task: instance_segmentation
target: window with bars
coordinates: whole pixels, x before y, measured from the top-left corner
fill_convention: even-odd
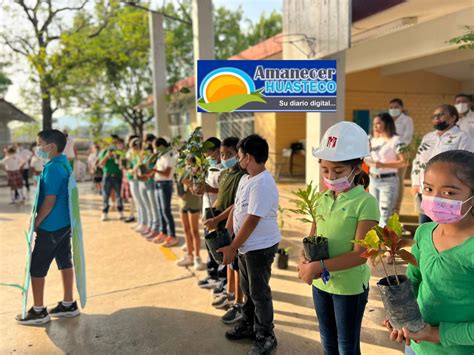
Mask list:
[[[252,113],[236,112],[230,113],[223,113],[219,115],[218,120],[218,126],[219,136],[223,139],[233,136],[235,137],[242,138],[254,133],[254,117]]]

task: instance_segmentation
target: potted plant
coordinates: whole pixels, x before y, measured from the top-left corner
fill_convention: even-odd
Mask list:
[[[411,241],[402,239],[402,227],[397,214],[393,214],[389,219],[387,224],[383,229],[379,226],[375,226],[368,232],[363,240],[357,240],[353,242],[360,245],[367,249],[360,256],[370,259],[374,266],[381,263],[386,277],[378,281],[377,286],[381,294],[382,300],[390,322],[394,329],[400,329],[404,327],[408,329],[412,332],[416,332],[420,330],[425,326],[409,279],[404,275],[398,275],[396,267],[396,263],[392,263],[394,275],[389,275],[387,268],[383,259],[386,252],[394,259],[396,255],[410,264],[417,265],[416,258],[409,252],[403,248],[411,245]]]
[[[304,190],[300,189],[293,193],[297,198],[290,201],[296,205],[296,209],[290,209],[291,212],[305,217],[298,218],[298,220],[307,223],[316,224],[317,220],[324,220],[324,217],[317,212],[319,205],[319,201],[323,194],[322,192],[318,192],[316,187],[312,187],[312,181]],[[328,239],[322,236],[311,235],[305,237],[303,240],[303,246],[306,259],[310,261],[317,261],[327,259],[329,258]]]
[[[289,253],[290,248],[279,248],[277,252],[276,258],[277,260],[277,265],[278,269],[288,269]]]

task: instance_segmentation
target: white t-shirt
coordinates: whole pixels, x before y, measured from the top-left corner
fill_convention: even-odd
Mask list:
[[[73,159],[75,158],[74,145],[74,140],[69,134],[66,141],[66,145],[63,151],[63,154],[69,159]]]
[[[211,170],[210,169],[206,178],[206,184],[213,188],[218,188],[219,186],[219,177],[223,170],[223,168],[221,164],[216,165],[218,166],[212,167]],[[214,203],[217,199],[217,193],[212,193],[206,192],[203,197],[203,201],[202,205],[203,207],[202,211],[204,216],[205,210],[207,208],[211,208]],[[212,170],[217,169],[219,170],[217,171],[212,171]]]
[[[403,113],[395,120],[394,121],[397,135],[400,137],[400,141],[405,144],[408,145],[411,143],[413,136],[414,129],[413,122],[412,118]]]
[[[20,170],[20,167],[23,162],[23,160],[21,160],[17,154],[13,154],[15,155],[9,155],[4,157],[0,162],[5,167],[6,171],[16,171]]]
[[[37,172],[41,172],[43,169],[44,161],[35,156],[33,156],[30,164],[33,169]]]
[[[248,214],[261,217],[256,227],[244,244],[239,248],[239,252],[243,254],[250,251],[268,248],[278,243],[281,239],[281,234],[278,226],[277,217],[279,201],[279,195],[277,187],[271,174],[266,170],[256,176],[252,177],[245,175],[240,180],[235,199],[233,215],[233,226],[234,234],[237,235]]]
[[[158,181],[173,181],[173,177],[176,163],[177,163],[176,158],[173,152],[169,152],[164,155],[160,157],[157,161],[155,165],[155,168],[160,171],[165,171],[168,167],[172,167],[168,176],[159,173],[155,174],[155,180]]]
[[[30,150],[22,148],[18,150],[17,154],[20,160],[25,162],[25,163],[23,167],[24,169],[28,169],[29,167],[29,162],[33,154]]]
[[[423,184],[424,172],[426,165],[431,158],[443,152],[453,150],[466,150],[474,153],[474,140],[466,132],[462,130],[456,125],[440,136],[437,131],[430,132],[424,136],[421,143],[414,161],[411,174],[411,180],[412,186],[420,186],[420,194]]]
[[[471,136],[471,139],[474,139],[474,113],[473,111],[469,111],[469,113],[464,117],[459,119],[457,123],[461,130],[466,132],[467,133]]]
[[[370,158],[373,162],[378,162],[383,163],[392,162],[398,160],[399,150],[402,144],[398,135],[394,136],[388,140],[382,137],[375,137],[371,138],[370,143],[371,147]],[[380,168],[370,167],[370,173],[375,174],[380,174],[397,173],[398,169],[394,168]]]

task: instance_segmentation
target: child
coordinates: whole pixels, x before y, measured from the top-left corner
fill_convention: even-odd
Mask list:
[[[400,342],[405,338],[407,346],[405,354],[430,354],[470,355],[474,353],[474,210],[474,153],[463,150],[451,150],[437,155],[428,162],[424,174],[422,206],[425,213],[433,222],[421,225],[416,231],[415,244],[411,249],[417,260],[418,267],[408,265],[407,275],[412,284],[426,327],[415,334],[404,328],[400,331],[393,330],[387,320],[386,325],[391,332],[391,339]]]
[[[8,184],[10,188],[11,198],[10,204],[15,204],[16,200],[16,193],[18,193],[20,202],[24,202],[25,198],[22,191],[23,185],[21,170],[25,162],[20,159],[16,153],[16,148],[12,145],[4,150],[6,156],[0,161],[5,171],[7,172]]]
[[[35,246],[32,254],[30,270],[34,303],[33,307],[29,311],[24,319],[19,315],[15,318],[19,324],[44,324],[50,321],[50,316],[65,317],[73,317],[79,315],[80,311],[73,297],[73,267],[71,253],[71,233],[68,200],[68,182],[72,169],[66,157],[62,153],[66,144],[66,138],[63,133],[57,130],[43,130],[37,136],[37,148],[36,155],[40,158],[50,160],[45,164],[40,180],[40,187],[37,213],[34,227],[36,232]],[[64,298],[58,305],[49,311],[44,307],[43,297],[44,295],[45,277],[54,258],[62,275],[64,291]]]
[[[353,122],[339,122],[328,129],[322,138],[320,147],[313,151],[313,155],[319,159],[320,170],[327,188],[320,200],[317,213],[323,216],[312,228],[310,235],[320,235],[328,238],[329,259],[322,261],[308,262],[301,253],[299,268],[299,278],[308,284],[312,285],[314,305],[319,322],[321,341],[325,354],[360,354],[360,334],[363,315],[368,298],[370,270],[366,264],[366,260],[359,255],[365,250],[361,247],[350,242],[356,239],[363,239],[368,231],[379,222],[380,215],[376,199],[364,190],[368,184],[368,175],[361,170],[362,159],[370,154],[368,138],[364,130]],[[331,276],[326,283],[319,278],[324,271],[328,271]]]
[[[193,182],[192,179],[192,170],[196,163],[195,157],[189,154],[186,159],[186,173],[181,177],[180,182],[184,187],[184,193],[180,196],[181,200],[181,218],[183,225],[187,250],[187,255],[177,261],[177,266],[189,266],[194,265],[195,270],[203,270],[207,267],[202,262],[200,255],[200,250],[201,244],[199,230],[199,218],[202,205],[202,197],[193,194],[192,189]]]
[[[237,340],[245,338],[255,338],[255,342],[248,354],[265,354],[270,353],[277,347],[277,340],[274,333],[272,296],[269,284],[271,273],[271,266],[281,238],[277,220],[277,214],[279,202],[279,195],[274,179],[266,169],[265,164],[268,158],[268,142],[258,135],[251,135],[239,142],[239,165],[249,173],[240,180],[234,204],[228,223],[236,237],[229,246],[219,249],[224,255],[224,264],[229,264],[233,262],[238,250],[240,285],[245,297],[245,302],[242,308],[243,317],[240,323],[232,330],[226,332],[226,338],[230,340]]]
[[[35,153],[36,143],[34,143],[31,147],[33,154],[30,165],[32,169],[32,173],[35,178],[33,181],[34,183],[35,188],[37,183],[36,177],[40,176],[41,172],[43,171],[43,167],[44,161],[38,158]]]

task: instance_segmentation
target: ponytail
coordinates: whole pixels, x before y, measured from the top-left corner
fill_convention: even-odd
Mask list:
[[[368,174],[364,171],[360,171],[362,172],[357,175],[356,174],[354,181],[356,185],[363,185],[364,189],[367,189],[370,183],[370,178]]]

